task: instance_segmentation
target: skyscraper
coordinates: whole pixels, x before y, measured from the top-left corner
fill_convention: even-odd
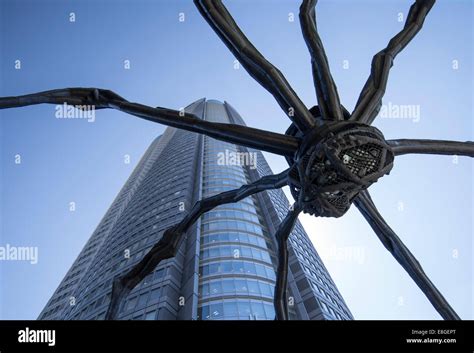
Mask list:
[[[40,315],[38,319],[103,319],[109,302],[112,282],[115,276],[125,273],[142,258],[167,228],[179,222],[197,200],[250,183],[272,172],[262,153],[256,150],[219,141],[209,137],[168,127],[163,134],[154,140],[144,155]],[[273,235],[286,214],[290,205],[282,190],[272,190],[256,194],[237,203],[222,205],[203,215],[189,231],[175,258],[164,261],[132,291],[122,305],[119,319],[237,319],[274,319],[273,294],[277,261],[275,254],[276,244]],[[312,319],[317,320],[352,319],[352,315],[300,223],[298,221],[289,239],[289,310],[291,319]],[[189,105],[185,110],[207,121],[226,123],[245,124],[238,113],[227,103],[202,99]]]

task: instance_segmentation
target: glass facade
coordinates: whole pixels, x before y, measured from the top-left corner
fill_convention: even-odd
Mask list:
[[[180,221],[197,200],[253,182],[263,175],[272,173],[262,154],[258,151],[215,140],[205,136],[168,127],[150,146],[59,286],[41,313],[38,319],[103,319],[109,302],[112,282],[115,277],[126,272],[139,261],[167,229]],[[135,320],[185,319],[192,320],[274,320],[273,296],[277,263],[275,255],[276,243],[272,236],[286,213],[288,201],[280,189],[251,196],[237,203],[222,205],[204,214],[189,231],[176,256],[163,262],[132,291],[121,307],[118,319]],[[290,319],[352,319],[352,316],[301,225],[298,221],[290,237],[289,299]],[[229,104],[211,100],[201,99],[188,106],[186,110],[205,120],[223,123],[244,124],[243,120]]]
[[[201,221],[201,235],[199,281],[199,292],[198,319],[206,320],[213,319],[274,319],[275,315],[272,298],[275,284],[275,272],[270,254],[271,250],[267,232],[257,213],[258,207],[251,196],[239,202],[222,205],[202,216]],[[241,152],[238,146],[204,137],[202,197],[209,197],[221,192],[234,189],[250,182],[245,165],[223,158],[223,156],[234,156]],[[207,121],[229,123],[224,105],[212,101],[206,105],[205,117]]]

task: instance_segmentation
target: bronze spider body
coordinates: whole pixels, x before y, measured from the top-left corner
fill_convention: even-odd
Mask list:
[[[359,123],[342,121],[324,123],[319,127],[312,130],[303,137],[301,145],[294,157],[287,157],[290,167],[288,178],[288,185],[293,196],[302,206],[302,211],[315,216],[326,217],[339,217],[346,213],[356,196],[384,175],[389,173],[393,166],[394,155],[391,147],[385,140],[381,132],[374,127]]]
[[[20,96],[0,98],[0,109],[46,103],[74,105],[79,108],[85,105],[94,105],[96,109],[112,108],[155,122],[199,133],[228,142],[246,146],[285,156],[290,168],[279,174],[265,176],[251,184],[198,201],[182,221],[165,231],[160,239],[153,247],[128,273],[116,277],[113,282],[111,299],[106,319],[117,318],[122,301],[134,287],[162,261],[175,255],[189,227],[204,213],[222,204],[236,202],[261,191],[289,186],[295,202],[275,234],[278,245],[278,263],[274,302],[277,319],[288,320],[287,287],[288,259],[287,240],[299,213],[304,212],[318,217],[340,217],[354,204],[367,220],[382,243],[409,274],[444,319],[459,319],[459,317],[424,272],[419,263],[378,212],[366,189],[391,170],[396,156],[411,153],[448,154],[474,157],[474,143],[436,140],[385,140],[381,132],[371,125],[380,110],[390,69],[396,56],[420,30],[426,17],[436,0],[416,0],[410,9],[404,28],[390,41],[387,47],[374,56],[370,75],[361,93],[354,110],[351,114],[341,105],[335,84],[332,78],[324,49],[316,27],[315,10],[317,0],[302,0],[299,16],[302,32],[311,56],[312,70],[318,105],[308,109],[298,97],[280,71],[264,58],[244,35],[220,0],[195,0],[196,7],[212,28],[252,77],[271,93],[292,122],[285,135],[233,124],[214,123],[202,120],[191,114],[159,107],[155,108],[130,102],[111,91],[93,88],[67,88]]]

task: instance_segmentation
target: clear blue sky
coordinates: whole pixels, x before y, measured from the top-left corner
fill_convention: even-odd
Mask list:
[[[228,100],[251,126],[285,132],[288,120],[270,95],[242,69],[235,70],[232,56],[189,1],[100,0],[64,1],[24,1],[2,0],[0,4],[0,96],[17,95],[57,88],[78,86],[108,88],[130,100],[150,105],[180,108],[201,97]],[[150,142],[165,129],[161,126],[114,111],[97,111],[95,123],[78,120],[55,119],[53,106],[44,105],[1,111],[1,231],[0,246],[38,246],[40,259],[36,265],[22,262],[0,261],[0,319],[35,319],[78,254]],[[397,158],[393,172],[371,188],[374,201],[387,220],[418,258],[425,270],[463,319],[473,319],[473,162],[467,158],[459,158],[457,165],[450,156],[411,156]],[[427,138],[473,140],[472,67],[473,1],[439,0],[427,18],[424,28],[397,59],[392,70],[384,102],[396,105],[417,105],[420,109],[419,119],[378,119],[375,124],[389,138]],[[317,219],[306,216],[300,217],[354,315],[358,319],[439,319],[438,315],[416,286],[379,242],[354,206],[342,219]],[[407,14],[412,0],[388,1],[363,0],[359,1],[321,0],[317,10],[318,25],[343,104],[351,111],[369,73],[371,59],[403,26],[398,13]],[[281,70],[306,104],[311,107],[315,102],[308,51],[301,35],[297,17],[299,1],[225,1],[225,3],[243,30],[261,52]],[[275,173],[286,168],[283,157],[266,154]],[[131,70],[124,70],[123,60],[130,60]],[[69,202],[76,202],[76,212],[69,212]],[[21,155],[22,164],[14,164],[16,153]],[[124,164],[125,154],[131,155],[131,164]],[[75,23],[68,22],[71,11],[75,13]],[[15,60],[21,60],[21,70],[15,70]],[[185,13],[185,22],[179,22],[179,12]],[[295,22],[289,21],[289,13],[295,13]],[[453,60],[457,60],[458,70],[453,70]],[[350,67],[342,67],[345,59]]]

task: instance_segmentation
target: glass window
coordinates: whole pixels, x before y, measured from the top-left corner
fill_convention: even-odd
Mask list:
[[[220,255],[224,257],[224,256],[227,257],[233,255],[233,254],[230,247],[229,246],[225,246],[220,248],[221,252],[220,250]]]
[[[222,262],[221,264],[222,270],[222,272],[228,273],[232,272],[233,268],[233,264],[230,262]]]
[[[166,269],[161,269],[157,271],[156,271],[154,275],[154,280],[156,280],[160,279],[164,276],[165,270]]]
[[[129,299],[129,301],[127,303],[126,310],[132,310],[135,306],[137,302],[137,297],[136,297]]]
[[[237,233],[231,233],[230,240],[234,242],[239,242],[239,234]]]
[[[265,277],[267,276],[267,274],[264,267],[263,266],[257,265],[256,268],[256,273],[258,276]]]
[[[158,300],[161,294],[161,288],[157,288],[157,289],[152,290],[150,295],[150,299],[148,300],[153,301],[154,301]]]
[[[243,273],[244,271],[244,266],[242,262],[233,262],[232,264],[232,268],[233,272],[238,273]]]
[[[251,311],[250,307],[250,303],[247,301],[240,301],[237,303],[238,307],[238,312],[240,317],[243,318],[247,319],[250,318]]]
[[[254,281],[248,280],[248,285],[249,293],[254,294],[259,294],[260,292],[259,286],[257,281]]]
[[[155,319],[156,313],[155,311],[151,312],[146,313],[145,318],[145,320],[153,320]]]
[[[209,284],[206,283],[201,286],[201,295],[204,296],[208,296],[210,293]]]
[[[211,282],[209,285],[209,290],[211,295],[215,295],[221,293],[222,291],[221,282]]]
[[[208,264],[209,270],[209,272],[207,273],[212,274],[218,272],[220,272],[220,268],[219,264],[213,263],[209,265]],[[205,267],[207,267],[206,265]]]
[[[214,257],[218,257],[219,255],[219,248],[215,247],[209,249],[209,255],[207,256]]]
[[[265,268],[267,272],[267,277],[270,279],[274,279],[272,280],[276,279],[275,271],[272,269],[268,267],[265,267]]]
[[[251,274],[255,274],[256,272],[256,265],[253,263],[245,262],[244,265],[245,272]]]
[[[247,293],[248,290],[247,287],[246,281],[241,279],[236,279],[235,282],[235,287],[237,292],[242,292]]]
[[[254,250],[247,247],[242,247],[241,250],[241,256],[246,257],[254,258],[253,254]]]
[[[266,303],[264,303],[264,305],[265,315],[267,319],[273,319],[275,316],[274,306],[270,304]]]
[[[273,294],[274,286],[271,285],[267,283],[261,282],[259,284],[262,295],[266,296],[273,297]]]
[[[228,240],[229,242],[229,234],[227,233],[221,233],[220,236],[221,241],[227,242]]]
[[[271,263],[270,255],[266,252],[261,252],[262,258],[263,261]]]
[[[223,314],[223,304],[221,303],[215,303],[210,305],[210,314],[212,318],[222,318]]]
[[[139,308],[144,307],[147,301],[148,297],[150,293],[148,292],[144,294],[141,294],[138,300],[138,306]]]
[[[266,317],[266,316],[263,304],[262,302],[251,301],[251,305],[252,313],[255,319],[262,319]]]
[[[235,288],[234,281],[232,280],[224,280],[223,282],[222,280],[222,285],[223,293],[231,293],[235,292]]]
[[[257,237],[253,236],[250,236],[249,234],[248,239],[249,239],[249,243],[253,244],[254,245],[258,245],[258,242]]]
[[[206,305],[200,308],[200,313],[198,313],[198,314],[202,320],[208,320],[210,318],[209,307],[210,306]]]
[[[225,317],[230,319],[234,318],[237,319],[238,315],[238,312],[237,303],[233,301],[227,301],[223,303],[224,313]]]

